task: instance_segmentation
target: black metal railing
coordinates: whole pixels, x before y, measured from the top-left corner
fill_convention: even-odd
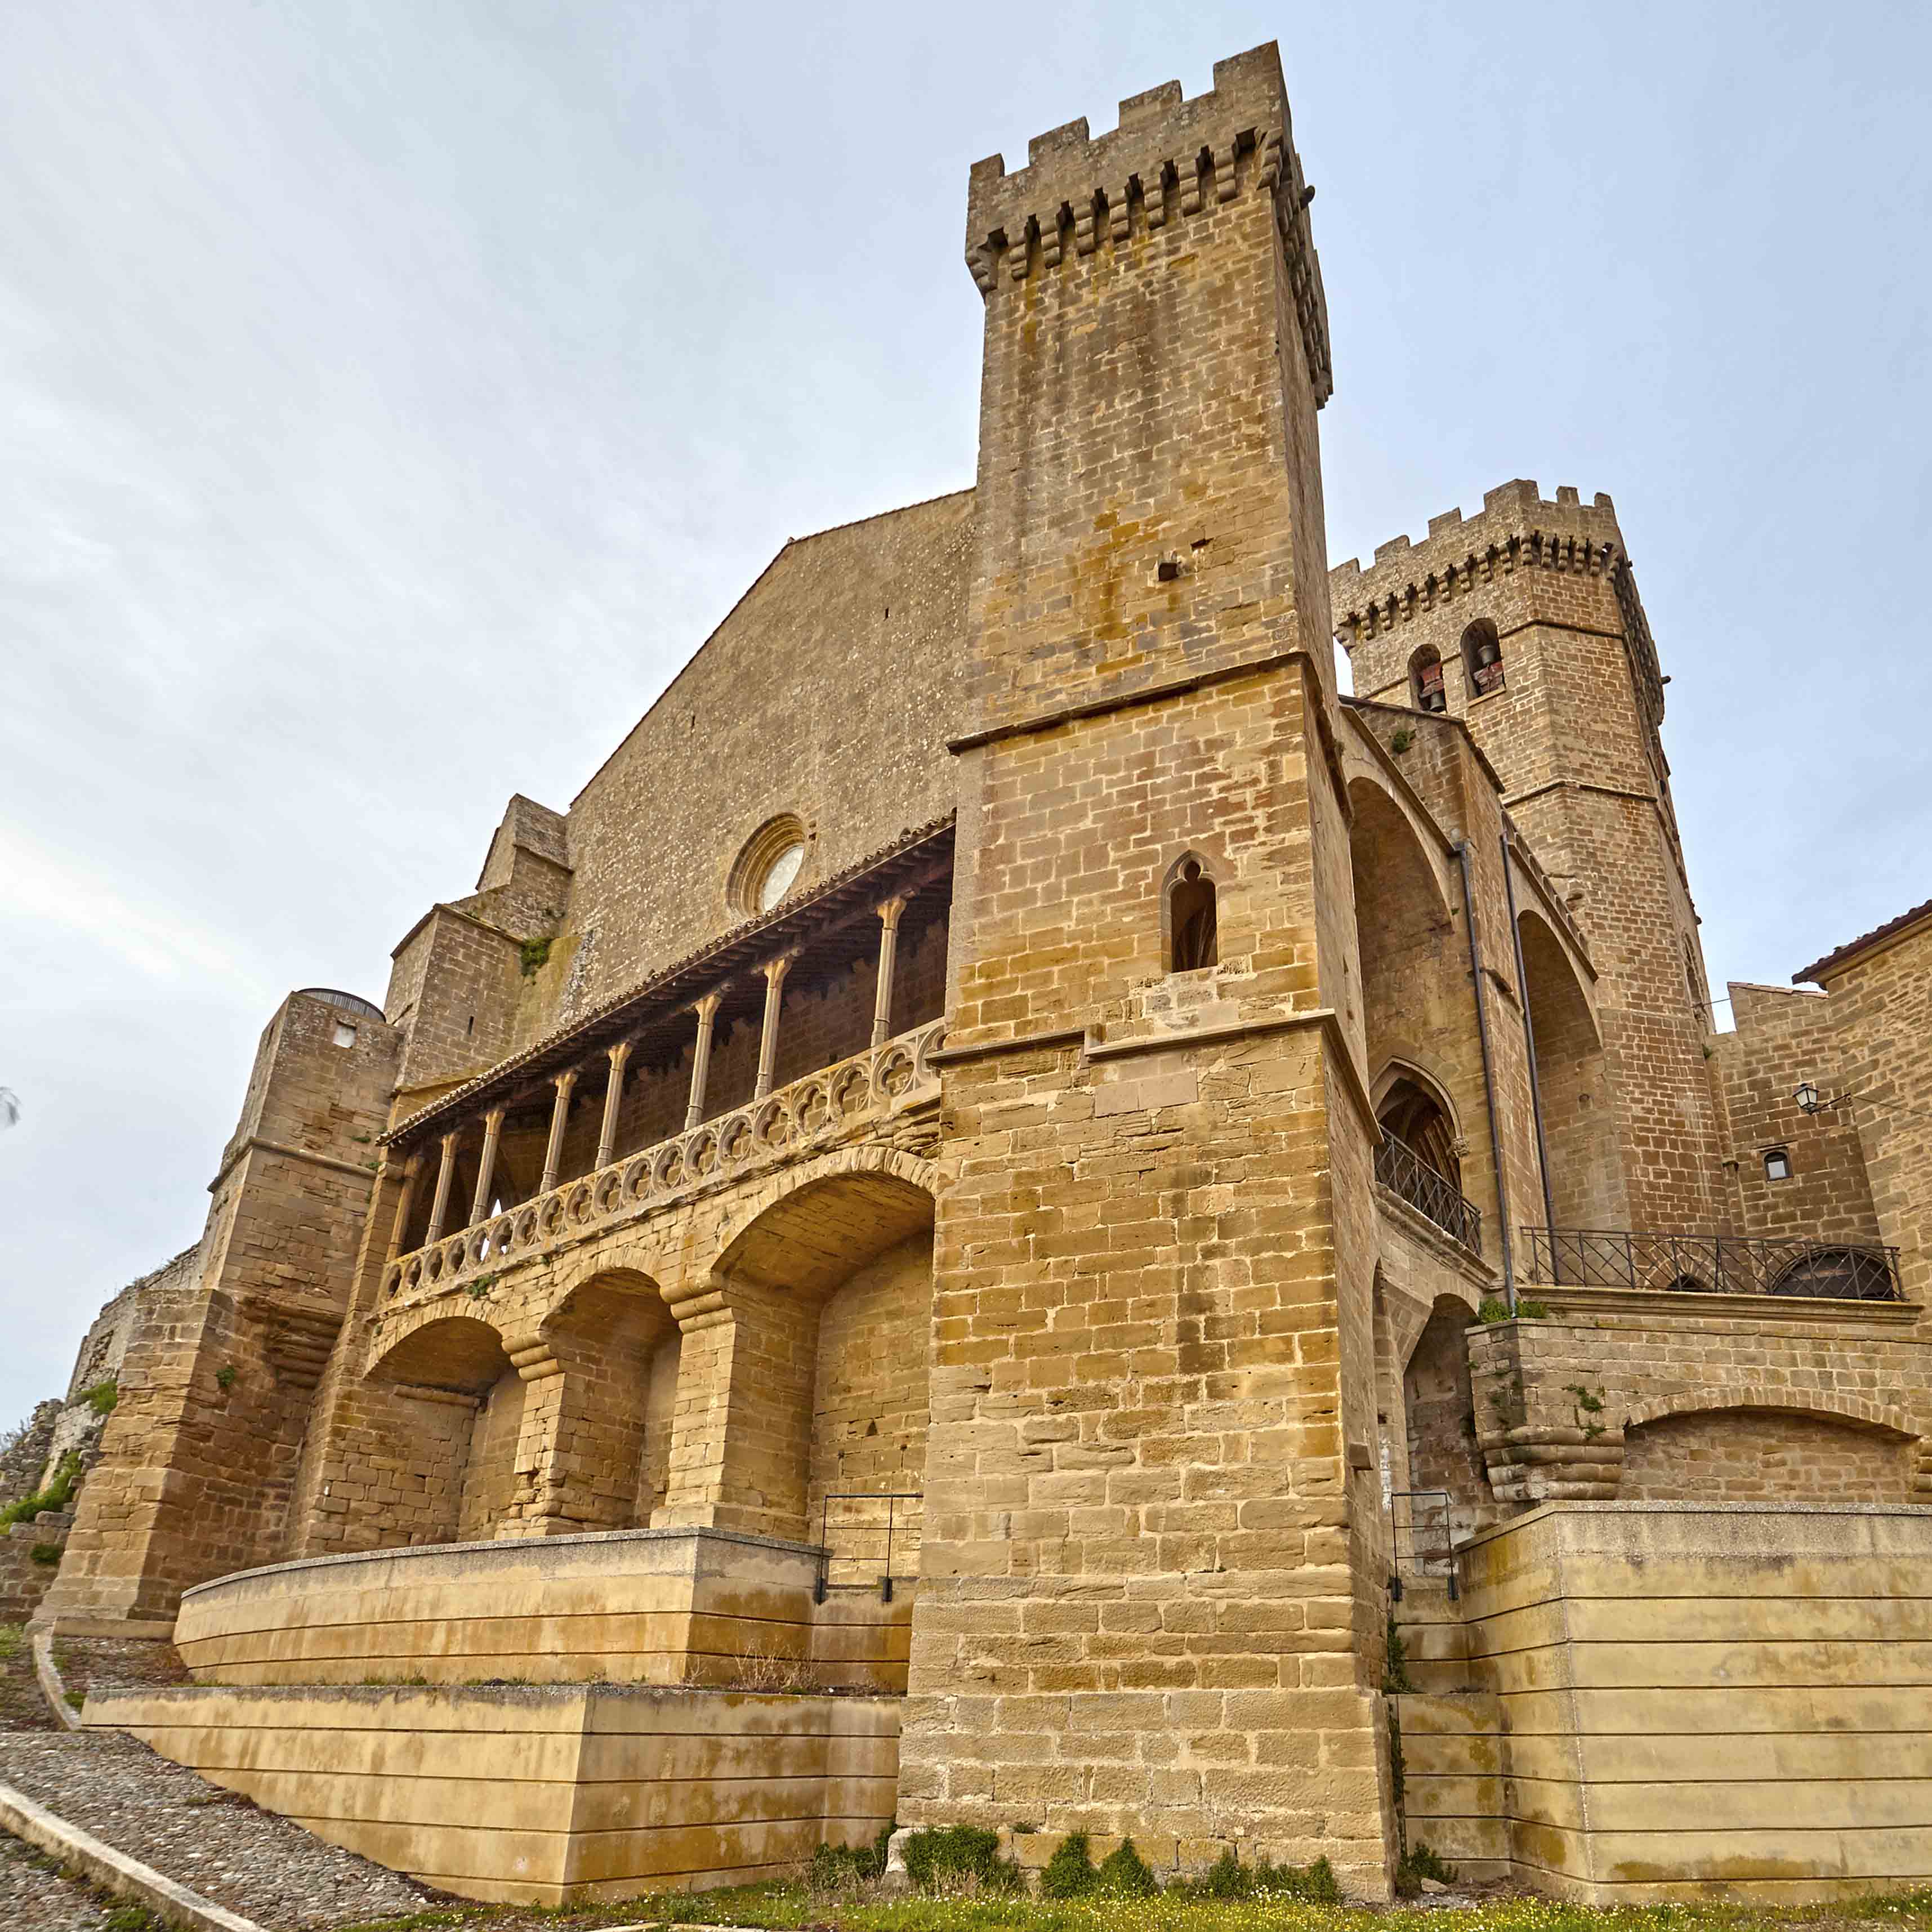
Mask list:
[[[1399,1600],[1404,1576],[1446,1576],[1452,1601],[1456,1595],[1450,1492],[1444,1490],[1395,1490],[1390,1497],[1393,1568],[1390,1594]]]
[[[884,1603],[892,1601],[895,1580],[914,1574],[922,1528],[922,1492],[828,1492],[823,1497],[816,1600],[823,1604],[831,1589],[877,1588]]]
[[[1802,1239],[1761,1239],[1634,1231],[1574,1230],[1525,1226],[1522,1278],[1537,1283],[1676,1292],[1764,1294],[1865,1300],[1900,1300],[1895,1248]]]
[[[1480,1210],[1462,1196],[1454,1184],[1386,1128],[1375,1155],[1374,1172],[1377,1180],[1474,1253],[1481,1252],[1481,1216]]]

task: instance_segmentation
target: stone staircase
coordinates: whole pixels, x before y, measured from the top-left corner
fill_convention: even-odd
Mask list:
[[[1406,1676],[1414,1690],[1391,1698],[1403,1754],[1405,1849],[1424,1843],[1469,1880],[1510,1876],[1505,1738],[1501,1700],[1480,1685],[1481,1666],[1471,1664],[1467,1630],[1445,1576],[1405,1576],[1402,1598],[1393,1610],[1405,1650]]]

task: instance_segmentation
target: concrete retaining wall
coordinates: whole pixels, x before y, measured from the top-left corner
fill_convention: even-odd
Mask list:
[[[1639,1903],[1708,1895],[1790,1902],[1927,1882],[1932,1864],[1932,1509],[1920,1507],[1559,1502],[1474,1538],[1461,1558],[1471,1690],[1495,1693],[1502,1708],[1502,1775],[1486,1782],[1507,1814],[1510,1857],[1520,1876],[1542,1888],[1598,1903]]]
[[[439,1546],[308,1560],[238,1574],[188,1592],[181,1604],[176,1642],[198,1682],[221,1684],[366,1684],[372,1680],[472,1684],[493,1677],[554,1684],[601,1679],[669,1685],[742,1681],[746,1657],[811,1660],[812,1688],[904,1691],[913,1586],[902,1583],[888,1605],[874,1588],[833,1591],[823,1605],[814,1602],[819,1552],[804,1546],[732,1532],[680,1528]]]
[[[820,1840],[858,1844],[892,1817],[897,1783],[900,1702],[894,1698],[736,1694],[611,1686],[516,1688],[213,1688],[111,1693],[89,1698],[85,1724],[128,1729],[166,1756],[296,1820],[322,1838],[461,1896],[488,1900],[554,1906],[571,1898],[620,1898],[654,1888],[709,1886],[770,1878],[808,1859]]]

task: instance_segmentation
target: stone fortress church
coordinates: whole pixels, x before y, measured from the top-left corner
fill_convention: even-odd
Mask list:
[[[965,254],[986,316],[975,487],[788,544],[565,812],[512,796],[471,891],[434,902],[400,938],[381,999],[299,991],[269,1021],[196,1246],[110,1306],[74,1380],[118,1387],[40,1624],[175,1639],[195,1687],[94,1694],[86,1710],[341,1842],[472,1896],[542,1901],[770,1874],[882,1826],[991,1825],[1032,1865],[1075,1828],[1182,1871],[1220,1853],[1330,1862],[1351,1892],[1385,1898],[1406,1833],[1463,1866],[1582,1898],[1812,1898],[1932,1876],[1932,1358],[1930,905],[1802,970],[1811,987],[1732,986],[1736,1031],[1716,1032],[1660,734],[1667,682],[1610,498],[1510,481],[1359,562],[1327,560],[1318,428],[1331,356],[1306,184],[1273,46],[1124,102],[1113,132],[1075,122],[970,171]]]

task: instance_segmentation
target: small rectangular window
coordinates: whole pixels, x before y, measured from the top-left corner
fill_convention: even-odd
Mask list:
[[[1763,1155],[1764,1169],[1766,1179],[1770,1181],[1783,1181],[1790,1178],[1792,1172],[1787,1150],[1782,1148],[1766,1150]]]
[[[357,1034],[355,1026],[345,1022],[338,1021],[334,1026],[332,1043],[340,1048],[352,1048],[356,1042]]]

